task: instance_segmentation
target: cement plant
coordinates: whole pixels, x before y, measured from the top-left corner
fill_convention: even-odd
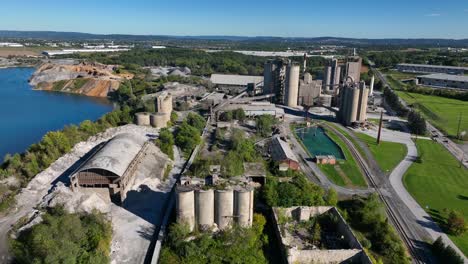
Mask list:
[[[292,263],[468,263],[468,142],[466,114],[468,110],[468,41],[440,39],[300,38],[206,36],[186,37],[131,35],[97,35],[77,33],[0,31],[0,69],[0,87],[15,86],[14,92],[25,92],[33,101],[47,98],[59,106],[62,102],[87,102],[71,109],[78,118],[71,121],[62,117],[60,109],[46,103],[25,112],[34,116],[52,108],[58,115],[30,118],[25,125],[8,112],[4,119],[18,128],[9,134],[11,142],[26,141],[26,134],[36,133],[26,149],[15,154],[4,141],[6,157],[0,167],[0,263]],[[98,118],[90,118],[88,108],[105,106],[107,110]],[[8,93],[3,104],[14,109],[16,102]],[[25,70],[28,77],[18,78]]]

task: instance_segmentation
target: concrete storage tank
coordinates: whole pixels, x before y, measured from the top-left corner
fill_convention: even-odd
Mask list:
[[[235,191],[235,212],[234,214],[237,220],[237,223],[241,226],[245,227],[249,227],[252,225],[253,215],[253,190],[249,189],[240,189]]]
[[[163,128],[167,126],[168,118],[168,116],[170,120],[170,114],[166,113],[155,113],[150,115],[150,120],[151,126],[158,128]]]
[[[349,111],[347,112],[348,116],[347,114],[346,124],[349,125],[356,121],[358,116],[357,117],[359,105],[359,100],[360,90],[356,88],[352,87],[354,88],[350,88],[350,94],[347,99],[347,100],[351,100],[349,102]]]
[[[202,230],[211,228],[214,224],[214,191],[211,189],[207,190],[197,190],[195,194],[195,207],[197,223]]]
[[[136,113],[135,116],[135,121],[136,125],[143,126],[149,126],[150,124],[150,116],[149,114],[145,112],[140,112],[142,113]]]
[[[267,61],[264,65],[264,85],[263,89],[264,94],[268,94],[273,92],[273,79],[274,63],[271,61]]]
[[[164,92],[157,96],[156,101],[156,108],[155,108],[158,113],[171,113],[173,108],[172,103],[172,95],[171,95],[166,92]]]
[[[332,72],[332,68],[333,67],[329,66],[325,68],[327,69],[326,70],[325,77],[326,75],[325,84],[325,89],[326,91],[330,91],[331,82]]]
[[[195,209],[194,202],[195,204],[194,195],[194,191],[190,189],[181,188],[177,188],[176,204],[176,208],[177,222],[182,223],[188,224],[190,231],[193,231],[195,226]]]
[[[297,107],[298,96],[299,82],[300,69],[299,65],[295,64],[291,64],[287,66],[286,79],[286,94],[287,98],[286,101],[286,105],[290,107]]]
[[[215,195],[215,221],[219,229],[224,229],[228,228],[231,224],[233,216],[234,206],[234,201],[233,190],[216,190]]]
[[[366,120],[367,116],[367,106],[369,93],[369,89],[367,89],[364,82],[361,82],[360,85],[360,94],[358,111],[358,115],[357,117],[358,121],[363,122]]]

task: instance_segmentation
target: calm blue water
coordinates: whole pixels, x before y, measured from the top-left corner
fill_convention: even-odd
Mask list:
[[[24,152],[30,144],[38,142],[48,131],[62,129],[65,125],[72,124],[78,124],[86,119],[95,120],[113,109],[112,103],[105,99],[97,98],[54,92],[38,91],[34,91],[28,83],[28,80],[34,71],[34,68],[9,68],[7,69],[0,69],[0,161],[3,161],[4,154],[11,153]]]
[[[343,159],[344,161],[345,157],[341,149],[333,140],[329,138],[321,127],[312,127],[308,128],[303,128],[296,130],[296,133],[303,143],[309,152],[316,156],[319,155],[334,155],[338,159]]]

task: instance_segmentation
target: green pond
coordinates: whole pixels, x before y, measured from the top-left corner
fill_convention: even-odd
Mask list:
[[[309,152],[310,153],[316,156],[319,155],[332,155],[339,159],[344,160],[345,157],[341,149],[331,138],[327,136],[323,128],[319,127],[310,127],[308,128],[299,128],[295,130],[296,135],[300,138],[302,142]]]

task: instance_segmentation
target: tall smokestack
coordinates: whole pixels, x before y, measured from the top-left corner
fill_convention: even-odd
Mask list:
[[[303,73],[305,73],[307,64],[307,55],[308,54],[304,53],[303,64]]]
[[[370,89],[369,96],[372,96],[373,94],[374,87],[375,77],[376,76],[372,75],[370,83]]]

